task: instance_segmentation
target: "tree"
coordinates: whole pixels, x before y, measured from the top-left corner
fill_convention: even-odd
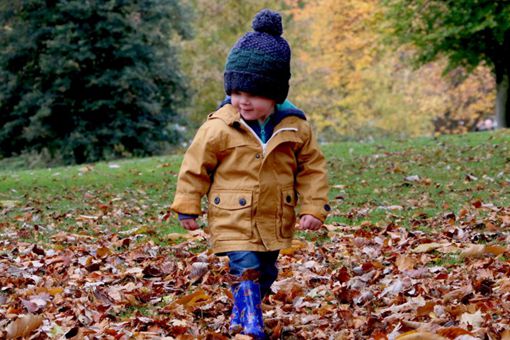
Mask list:
[[[51,0],[2,1],[0,3],[0,120],[0,155],[6,157],[29,151],[48,150],[53,157],[61,157],[67,163],[79,163],[128,155],[143,156],[162,152],[168,144],[178,141],[178,131],[171,126],[178,120],[177,110],[185,101],[187,94],[177,57],[178,51],[172,39],[175,35],[188,36],[187,11],[178,0],[107,0],[103,1]]]
[[[243,34],[252,30],[251,22],[257,12],[266,7],[277,11],[284,8],[284,0],[262,0],[218,0],[214,1],[206,0],[185,0],[194,10],[194,16],[191,22],[194,30],[194,38],[183,42],[182,65],[189,82],[192,93],[192,98],[187,109],[187,116],[192,124],[197,125],[201,123],[211,111],[215,110],[220,102],[224,99],[225,93],[223,87],[223,72],[227,55],[234,44]],[[286,23],[284,23],[284,36],[286,31]]]
[[[504,1],[482,0],[381,0],[385,8],[385,15],[388,33],[394,37],[398,43],[404,45],[411,44],[417,47],[416,64],[423,64],[433,60],[442,55],[447,56],[449,70],[461,65],[472,71],[480,63],[486,63],[491,68],[496,80],[496,116],[499,127],[509,127],[510,121],[510,2]]]

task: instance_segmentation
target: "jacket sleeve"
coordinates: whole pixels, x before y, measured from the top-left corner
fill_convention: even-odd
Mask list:
[[[211,177],[217,165],[216,144],[214,129],[207,122],[199,128],[191,144],[185,154],[178,177],[177,186],[173,203],[170,208],[177,213],[191,215],[202,215],[201,204],[201,198],[208,192],[211,182]]]
[[[303,146],[297,153],[298,171],[296,177],[296,189],[299,195],[301,202],[300,216],[309,214],[314,216],[324,222],[331,209],[328,203],[328,195],[329,187],[327,173],[327,164],[309,125],[307,125],[307,129]]]

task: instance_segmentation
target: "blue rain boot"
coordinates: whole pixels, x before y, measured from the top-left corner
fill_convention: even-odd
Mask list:
[[[260,285],[254,281],[248,280],[239,283],[239,289],[235,298],[236,300],[242,298],[243,305],[239,307],[241,314],[241,322],[243,326],[243,334],[250,335],[256,339],[268,339],[264,331],[264,325],[261,304]]]
[[[241,332],[243,328],[243,324],[242,322],[241,315],[242,309],[244,305],[242,296],[239,293],[239,285],[237,284],[232,287],[232,292],[234,299],[234,301],[232,309],[230,325],[229,330],[231,334],[236,334]]]

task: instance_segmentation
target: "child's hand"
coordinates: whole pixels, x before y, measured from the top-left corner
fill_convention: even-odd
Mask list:
[[[322,222],[318,219],[312,215],[302,215],[300,219],[299,228],[297,229],[304,230],[311,230],[315,231],[320,229],[322,226]]]
[[[199,226],[197,222],[196,223],[196,219],[191,218],[189,219],[184,219],[180,221],[181,226],[185,229],[190,231],[199,229]]]

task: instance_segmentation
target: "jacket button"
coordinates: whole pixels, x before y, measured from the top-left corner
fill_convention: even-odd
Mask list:
[[[221,203],[220,202],[220,198],[219,197],[215,197],[214,199],[214,203],[217,204]]]
[[[259,153],[258,153],[254,156],[258,159],[261,157]]]
[[[328,212],[331,211],[331,208],[329,204],[325,204],[324,206],[324,210]]]
[[[242,206],[245,206],[247,202],[246,201],[244,198],[242,198],[239,200],[239,204]]]
[[[287,195],[286,197],[286,201],[287,203],[291,203],[292,199],[290,195]]]

